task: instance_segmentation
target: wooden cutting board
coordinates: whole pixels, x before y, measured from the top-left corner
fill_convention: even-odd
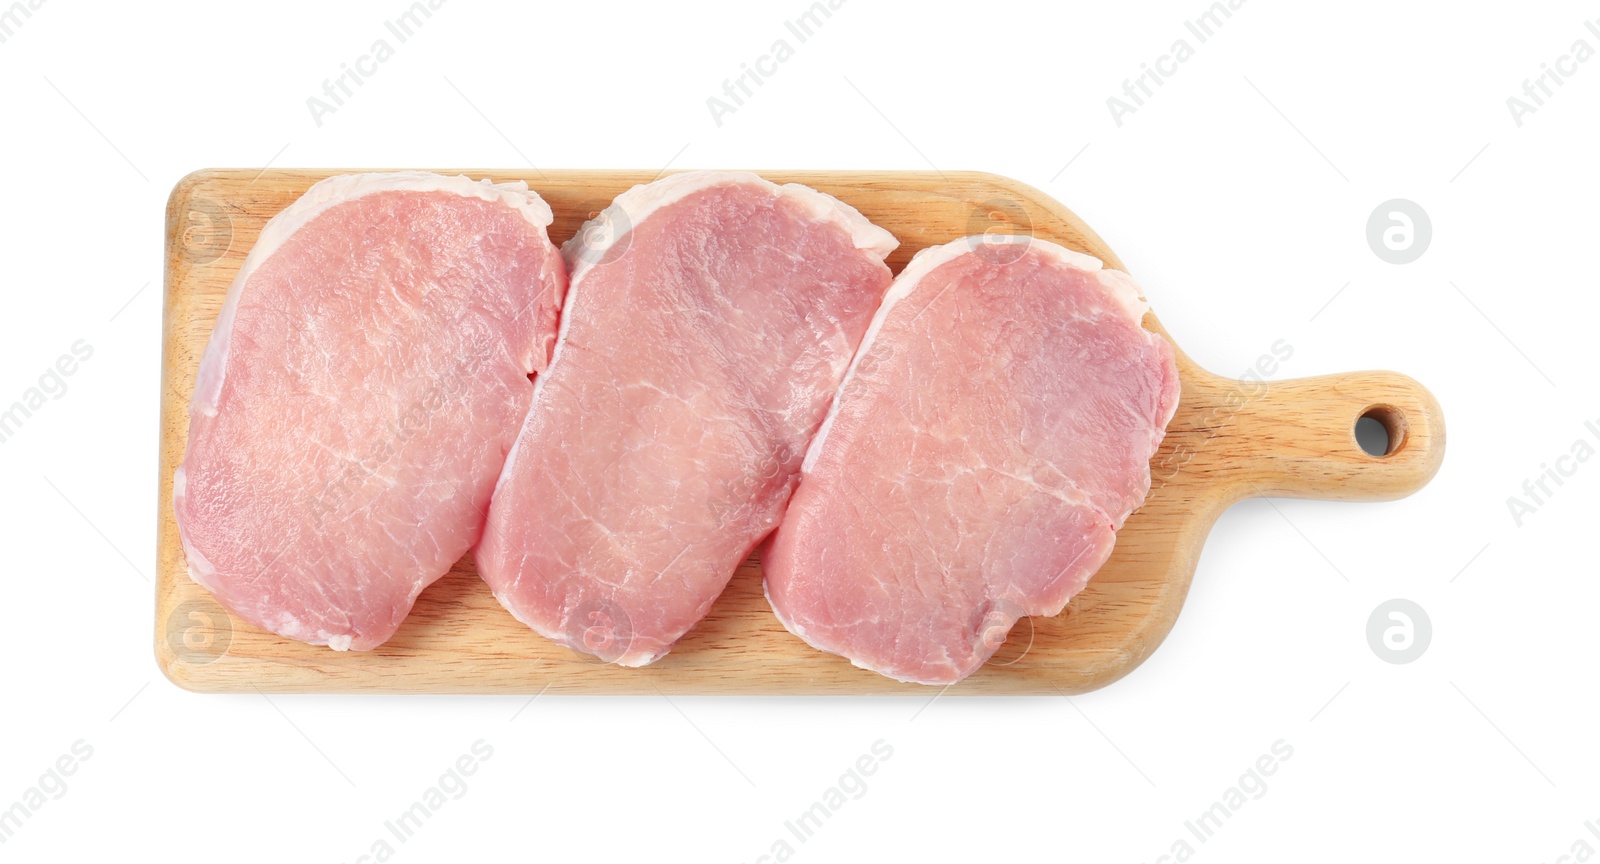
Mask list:
[[[374,652],[343,653],[290,641],[233,618],[187,576],[171,502],[173,474],[184,453],[195,373],[227,289],[266,221],[334,170],[207,170],[183,178],[169,198],[167,224],[155,646],[160,667],[178,685],[197,691],[538,693],[542,691],[607,694],[932,694],[934,689],[894,682],[807,646],[778,623],[763,596],[758,561],[745,561],[707,618],[663,660],[641,670],[608,666],[544,640],[499,607],[467,558],[424,592],[398,634]],[[1442,414],[1434,398],[1414,380],[1391,372],[1365,372],[1259,384],[1221,378],[1203,370],[1178,350],[1182,403],[1154,460],[1151,496],[1119,532],[1114,554],[1061,616],[1021,620],[990,665],[952,688],[952,694],[1082,693],[1116,681],[1149,657],[1172,627],[1188,590],[1204,540],[1220,512],[1249,495],[1377,501],[1405,496],[1426,484],[1439,468],[1446,444]],[[902,241],[888,263],[897,273],[920,248],[990,231],[1032,234],[1123,267],[1103,241],[1071,212],[1033,187],[984,173],[764,171],[769,181],[803,183],[847,201]],[[551,239],[560,244],[618,194],[657,175],[647,171],[443,171],[502,181],[526,180],[555,210]],[[1358,446],[1353,427],[1367,413],[1390,430],[1391,453],[1371,457]],[[1172,286],[1142,285],[1155,306]],[[1152,313],[1144,326],[1167,335]]]

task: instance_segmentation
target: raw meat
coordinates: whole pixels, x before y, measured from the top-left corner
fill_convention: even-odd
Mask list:
[[[741,562],[778,521],[804,453],[892,276],[882,260],[898,243],[840,201],[800,185],[776,186],[752,174],[700,172],[676,175],[627,191],[562,249],[572,270],[570,295],[550,370],[536,380],[534,401],[493,497],[486,534],[476,553],[479,570],[503,605],[530,628],[568,647],[629,667],[658,660],[705,615]]]
[[[552,211],[523,183],[501,185],[415,172],[337,176],[318,183],[266,225],[228,293],[200,367],[192,401],[187,453],[174,479],[174,505],[190,574],[234,614],[283,636],[340,650],[374,648],[393,635],[421,590],[444,574],[480,537],[491,490],[533,393],[529,375],[547,366],[566,280],[564,263],[546,234]]]
[[[995,652],[1019,616],[1058,614],[1109,556],[1116,532],[1150,489],[1149,463],[1178,404],[1179,382],[1170,345],[1140,325],[1147,306],[1131,279],[1094,259],[1030,237],[990,237],[959,240],[918,254],[897,279],[879,310],[825,423],[805,456],[801,483],[762,557],[768,599],[784,626],[810,644],[900,681],[951,684],[976,670]]]

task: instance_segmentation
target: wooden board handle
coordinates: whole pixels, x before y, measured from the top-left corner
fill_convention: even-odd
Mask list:
[[[1412,494],[1428,482],[1439,469],[1446,446],[1443,413],[1433,394],[1412,378],[1393,372],[1373,371],[1270,382],[1240,381],[1209,375],[1185,386],[1184,402],[1208,407],[1197,416],[1181,411],[1173,429],[1179,432],[1170,450],[1166,445],[1153,463],[1153,480],[1158,483],[1180,471],[1204,471],[1229,492],[1227,504],[1246,497],[1272,496],[1361,501],[1390,500]],[[1356,441],[1355,426],[1364,415],[1378,420],[1389,434],[1389,453],[1368,455]]]

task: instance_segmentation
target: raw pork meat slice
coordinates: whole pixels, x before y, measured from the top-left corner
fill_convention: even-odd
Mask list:
[[[892,278],[883,260],[898,242],[845,204],[802,185],[777,186],[748,173],[695,172],[676,175],[627,191],[563,248],[573,277],[551,368],[537,379],[532,406],[496,489],[483,541],[475,554],[480,571],[501,603],[534,631],[571,648],[628,667],[658,660],[706,614],[741,562],[776,524],[794,484],[803,454]]]
[[[1130,278],[1090,257],[1024,236],[960,240],[920,252],[897,279],[872,324],[826,421],[805,455],[801,482],[762,557],[767,597],[784,626],[818,649],[846,656],[856,665],[904,681],[941,685],[956,682],[986,663],[1021,615],[1056,616],[1111,553],[1115,532],[1149,492],[1151,459],[1178,404],[1179,382],[1170,345],[1140,326],[1146,305]]]
[[[491,491],[533,392],[529,376],[547,365],[566,282],[565,265],[547,235],[551,208],[523,183],[499,184],[415,172],[337,176],[318,183],[267,224],[230,288],[199,369],[192,401],[187,453],[174,479],[174,505],[190,574],[234,614],[286,637],[339,649],[371,650],[392,636],[422,590],[446,572],[479,538]]]

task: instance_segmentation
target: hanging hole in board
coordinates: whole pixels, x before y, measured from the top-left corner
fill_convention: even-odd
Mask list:
[[[1385,405],[1375,405],[1363,412],[1356,421],[1353,432],[1356,443],[1365,454],[1375,457],[1383,457],[1391,455],[1398,451],[1404,443],[1406,428],[1403,415],[1395,408]]]

